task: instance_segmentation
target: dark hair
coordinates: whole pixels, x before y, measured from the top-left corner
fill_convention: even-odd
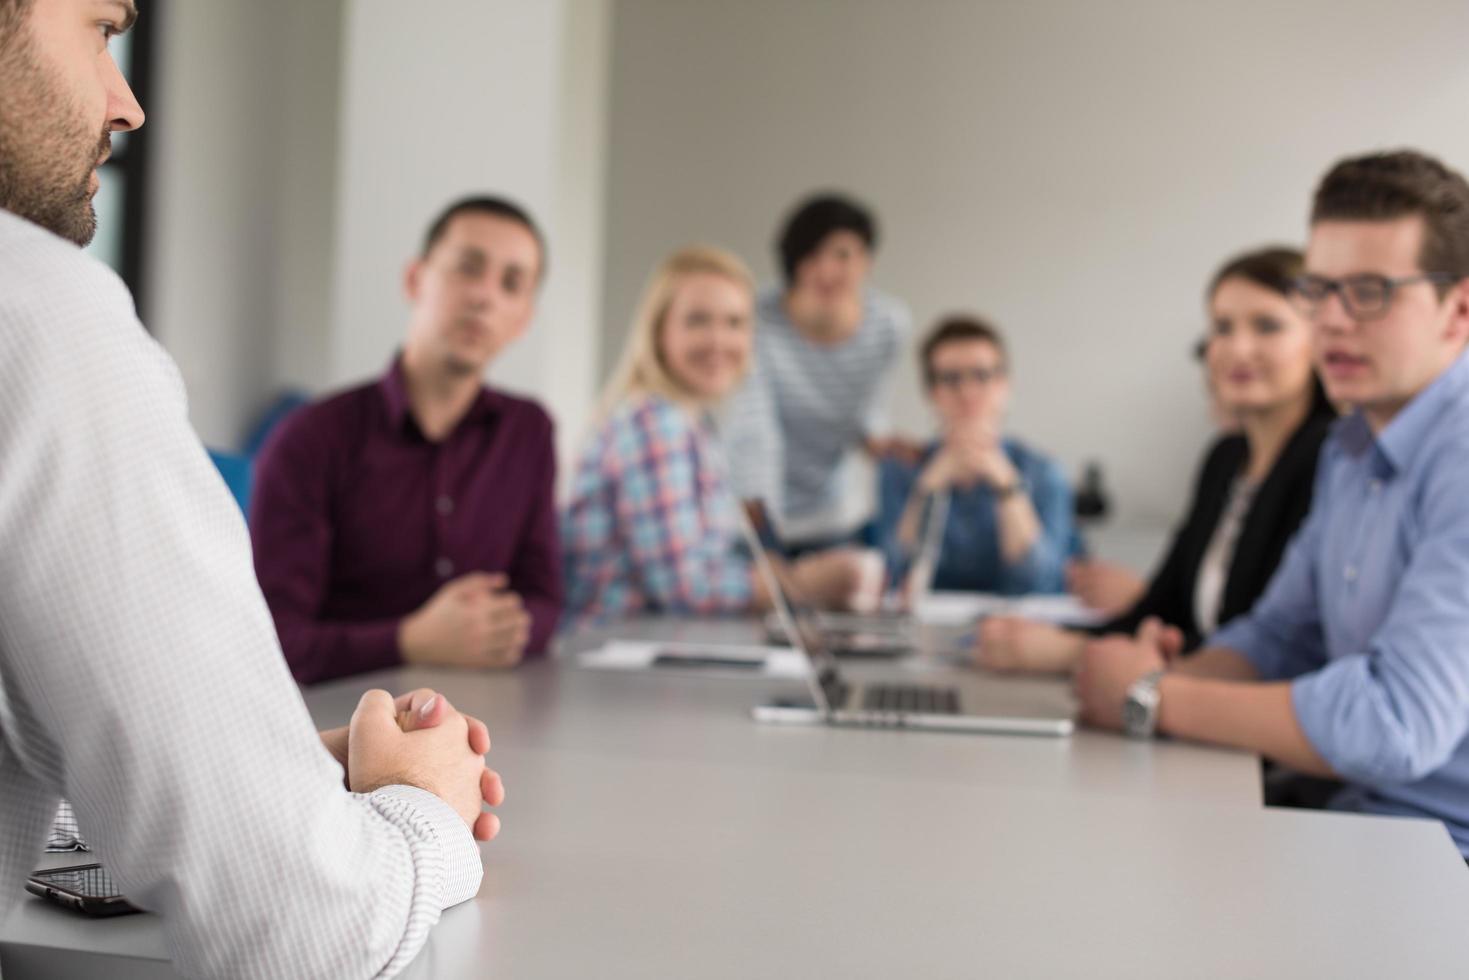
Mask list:
[[[1277,246],[1257,249],[1236,256],[1225,262],[1213,275],[1206,292],[1206,298],[1211,299],[1225,280],[1239,278],[1276,293],[1283,297],[1290,298],[1293,282],[1304,273],[1304,257],[1298,249]]]
[[[429,227],[424,239],[421,255],[425,257],[442,238],[453,220],[462,214],[483,214],[503,218],[521,225],[531,233],[537,243],[538,257],[538,281],[544,281],[548,266],[547,248],[543,235],[527,211],[516,203],[498,196],[475,196],[460,199],[451,204],[440,213]]]
[[[1304,272],[1304,257],[1299,250],[1281,245],[1247,251],[1224,262],[1211,278],[1206,294],[1206,300],[1211,300],[1222,284],[1230,279],[1241,279],[1287,298],[1291,296],[1293,282]],[[1313,367],[1312,374],[1313,404],[1311,413],[1325,412],[1335,414],[1319,376]],[[1195,357],[1202,362],[1207,353],[1208,340],[1200,340],[1194,348]]]
[[[835,193],[824,193],[809,197],[800,203],[786,219],[777,244],[782,271],[787,287],[794,283],[796,269],[802,261],[816,251],[830,234],[839,231],[850,231],[860,237],[869,251],[875,251],[878,238],[876,221],[868,209],[851,198]]]
[[[1415,151],[1402,150],[1394,152],[1372,154],[1340,161],[1324,176],[1316,191],[1311,214],[1311,224],[1328,220],[1387,221],[1415,215],[1423,217],[1425,229],[1419,261],[1421,271],[1451,274],[1457,281],[1469,276],[1469,182],[1437,160]],[[1439,296],[1444,295],[1452,283],[1440,283]]]
[[[999,354],[1002,368],[1008,366],[1008,352],[1002,336],[997,328],[987,321],[973,315],[951,315],[940,320],[931,330],[921,345],[919,355],[921,372],[926,386],[932,387],[935,380],[932,358],[935,351],[944,344],[959,341],[981,341],[991,344]]]

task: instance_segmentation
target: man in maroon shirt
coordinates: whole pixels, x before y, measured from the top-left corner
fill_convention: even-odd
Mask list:
[[[284,421],[260,454],[249,518],[258,580],[271,609],[288,663],[298,681],[309,683],[404,663],[504,668],[544,651],[560,611],[562,590],[554,500],[555,462],[552,421],[539,405],[489,388],[481,380],[490,363],[529,327],[546,261],[543,237],[523,209],[500,198],[470,198],[451,205],[429,228],[422,254],[407,267],[404,290],[413,308],[404,347],[381,379],[315,402]]]

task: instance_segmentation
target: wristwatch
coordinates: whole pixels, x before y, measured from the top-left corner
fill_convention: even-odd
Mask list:
[[[1018,478],[1007,485],[999,486],[992,486],[991,491],[995,498],[1000,501],[1006,500],[1026,490],[1026,486],[1023,478]]]
[[[1161,700],[1159,685],[1165,671],[1157,670],[1145,675],[1133,683],[1128,689],[1122,712],[1124,730],[1128,736],[1141,739],[1150,738],[1155,734]]]

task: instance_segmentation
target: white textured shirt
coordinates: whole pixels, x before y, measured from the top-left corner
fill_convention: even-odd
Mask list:
[[[845,506],[850,498],[861,444],[867,436],[881,435],[886,426],[882,407],[894,363],[908,340],[912,318],[904,303],[873,289],[865,290],[862,321],[853,336],[835,345],[816,344],[803,335],[785,313],[783,290],[773,286],[763,291],[756,302],[756,355],[750,378],[730,400],[723,433],[732,465],[732,473],[739,496],[763,498],[780,517],[784,534],[792,540],[820,539],[849,532],[871,516],[871,493],[864,495],[855,512]]]
[[[205,977],[369,977],[396,974],[415,956],[443,908],[473,896],[483,874],[479,850],[462,819],[443,800],[416,788],[396,785],[362,797],[344,789],[342,770],[323,746],[284,663],[266,604],[254,579],[249,539],[240,513],[189,424],[181,379],[169,358],[142,330],[121,280],[71,244],[0,210],[0,922],[23,893],[62,795],[73,803],[82,833],[130,902],[160,914],[176,970]]]

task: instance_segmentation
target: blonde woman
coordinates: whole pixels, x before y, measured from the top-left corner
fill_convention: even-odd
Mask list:
[[[623,357],[602,398],[598,424],[580,458],[561,528],[567,601],[564,621],[569,625],[649,613],[708,614],[756,611],[769,605],[766,590],[741,547],[737,508],[711,418],[713,410],[742,382],[749,370],[753,347],[753,280],[743,263],[730,253],[710,247],[687,247],[672,254],[656,270],[639,305]],[[847,600],[856,585],[857,567],[849,552],[836,552],[806,558],[789,569],[795,585],[812,599],[835,605]]]

